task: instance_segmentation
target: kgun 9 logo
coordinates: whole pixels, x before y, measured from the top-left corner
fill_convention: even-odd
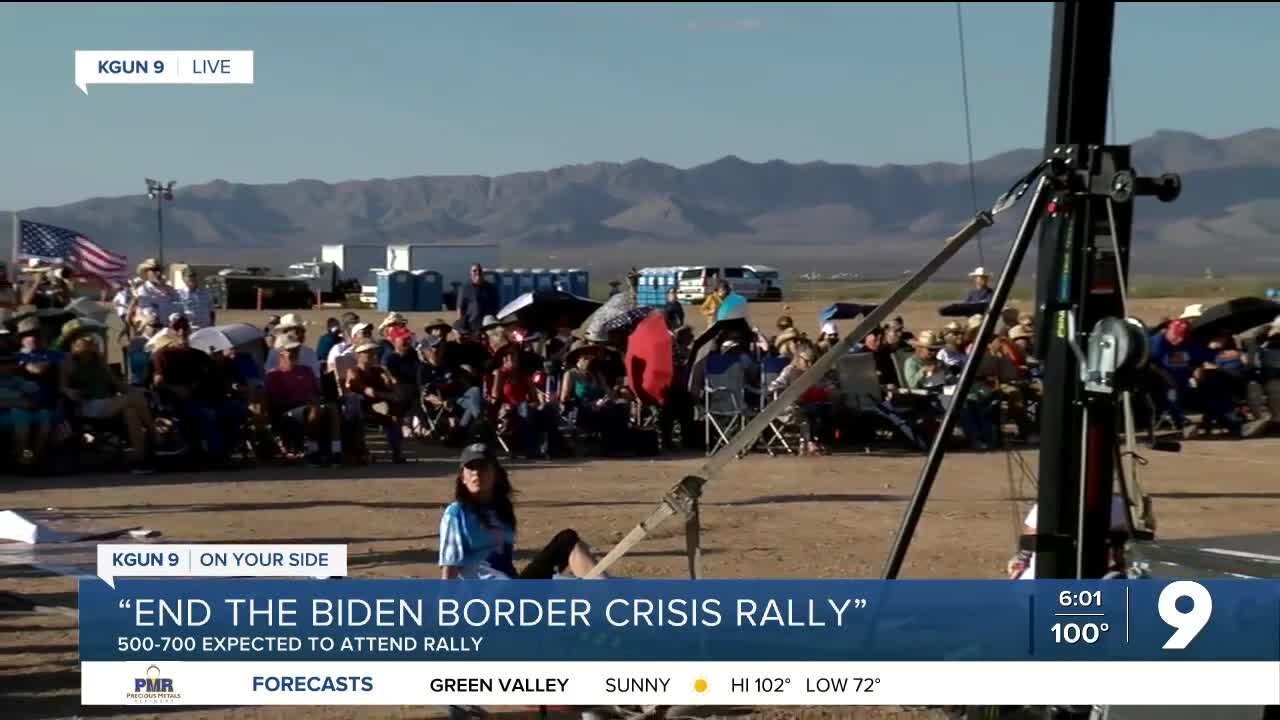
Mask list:
[[[1202,585],[1193,581],[1175,581],[1166,586],[1158,597],[1158,613],[1161,620],[1176,629],[1162,647],[1166,650],[1182,650],[1187,648],[1192,641],[1208,623],[1212,615],[1213,603],[1210,592]],[[1185,598],[1190,599],[1190,609],[1184,612],[1177,607],[1178,601]]]

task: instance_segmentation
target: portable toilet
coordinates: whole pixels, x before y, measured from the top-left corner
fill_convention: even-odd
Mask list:
[[[544,268],[534,268],[530,272],[532,279],[534,290],[538,291],[550,289],[551,275],[549,271]]]
[[[562,269],[556,268],[548,271],[550,276],[549,289],[559,289],[569,293],[569,286],[566,272]]]
[[[495,287],[499,287],[499,271],[492,269],[484,269],[483,274],[484,280]]]
[[[433,270],[414,271],[415,279],[415,310],[419,312],[435,312],[443,309],[443,283],[441,274]]]
[[[590,291],[589,274],[586,270],[575,268],[571,268],[567,271],[568,277],[568,288],[570,293],[583,297],[590,297]]]
[[[517,284],[517,295],[521,295],[528,292],[532,292],[535,288],[532,274],[529,269],[517,268],[513,272],[516,278]]]
[[[415,279],[411,272],[400,270],[378,273],[377,288],[377,310],[385,312],[403,312],[412,311],[416,300]]]
[[[517,295],[513,278],[512,271],[506,268],[495,268],[493,272],[495,276],[495,281],[499,296],[499,305],[504,306],[513,300]]]

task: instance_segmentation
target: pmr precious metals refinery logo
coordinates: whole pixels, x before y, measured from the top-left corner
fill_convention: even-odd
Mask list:
[[[176,701],[182,697],[174,691],[174,684],[172,679],[163,677],[157,665],[152,665],[147,668],[144,677],[134,679],[132,692],[126,694],[128,700],[160,703]]]

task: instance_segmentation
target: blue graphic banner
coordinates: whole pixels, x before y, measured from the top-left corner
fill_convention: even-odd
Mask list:
[[[664,660],[775,661],[887,660],[892,661],[1280,661],[1280,583],[1264,580],[1184,581],[1146,580],[1131,581],[751,580],[461,581],[415,580],[149,580],[121,578],[114,589],[99,580],[80,581],[80,660],[279,661],[660,661]]]

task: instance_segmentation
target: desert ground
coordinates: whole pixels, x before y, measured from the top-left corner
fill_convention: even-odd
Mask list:
[[[454,453],[434,445],[421,445],[412,464],[328,469],[295,468],[146,476],[90,475],[37,479],[0,478],[0,506],[18,511],[56,509],[101,529],[146,525],[173,542],[321,542],[349,544],[349,574],[359,577],[434,577],[439,512],[451,497]],[[854,452],[804,459],[758,455],[734,463],[708,486],[703,508],[705,567],[710,578],[877,578],[923,462],[920,454]],[[1036,452],[954,453],[944,465],[908,556],[903,577],[1001,578],[1023,515],[1034,500],[1034,483],[1017,469],[1019,458],[1035,470]],[[1161,538],[1188,538],[1270,531],[1280,510],[1276,471],[1280,437],[1240,441],[1191,440],[1180,454],[1148,452],[1138,480],[1154,500]],[[525,551],[542,546],[556,531],[571,526],[604,552],[654,507],[664,490],[700,465],[701,456],[685,453],[648,460],[574,460],[511,463]],[[80,706],[76,621],[68,617],[3,612],[0,619],[0,716],[18,718],[108,717],[235,718],[442,717],[441,708],[176,708],[162,712]],[[686,574],[682,529],[673,521],[639,546],[615,568],[619,575],[676,579]],[[0,589],[74,605],[74,581],[0,568]],[[934,711],[899,708],[781,708],[754,713],[763,718],[934,718]],[[1136,313],[1151,324],[1193,302],[1215,302],[1213,298],[1137,300]],[[902,313],[913,330],[940,325],[935,303],[911,303]],[[820,302],[803,302],[786,311],[814,335]],[[770,330],[783,304],[753,305],[755,324]],[[219,320],[262,323],[265,313],[234,312]],[[315,334],[338,310],[307,312]],[[527,707],[503,714],[508,717],[536,717]],[[440,314],[413,315],[415,328]],[[689,309],[691,325],[703,326],[695,308]]]

